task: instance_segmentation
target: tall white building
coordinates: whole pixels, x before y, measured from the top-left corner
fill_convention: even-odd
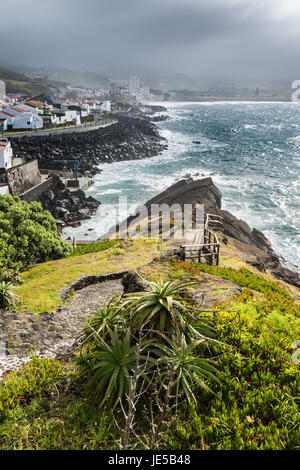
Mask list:
[[[140,84],[140,80],[138,76],[131,76],[130,79],[129,85],[129,89],[130,95],[135,95],[138,93],[139,93]]]
[[[6,95],[6,86],[4,81],[0,80],[0,100],[3,100]]]

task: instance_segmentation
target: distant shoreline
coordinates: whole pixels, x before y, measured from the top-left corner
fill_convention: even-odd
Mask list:
[[[171,101],[149,101],[142,104],[147,105],[157,105],[166,106],[170,105],[191,104],[214,103],[232,103],[236,104],[243,103],[247,104],[262,103],[271,103],[269,104],[275,103],[279,104],[282,103],[287,104],[285,103],[293,104],[293,103],[297,104],[299,103],[286,99],[281,98],[275,99],[277,98],[269,99],[252,100],[246,99],[236,99],[220,97],[216,98],[212,98],[206,97],[206,99],[193,101],[177,100]]]

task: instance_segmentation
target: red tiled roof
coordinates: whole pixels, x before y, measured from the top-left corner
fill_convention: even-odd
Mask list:
[[[13,109],[20,112],[27,112],[27,111],[21,108],[15,106],[11,108]]]
[[[10,117],[14,117],[14,115],[9,113],[9,112],[1,110],[0,109],[0,114],[4,114],[10,116]]]
[[[27,100],[25,104],[31,105],[30,104],[30,103],[37,107],[41,107],[40,106],[44,107],[47,106],[43,103],[39,101],[33,100]]]

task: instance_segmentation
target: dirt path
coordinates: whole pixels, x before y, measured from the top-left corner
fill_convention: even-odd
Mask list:
[[[32,351],[38,356],[44,358],[65,358],[74,352],[76,345],[76,336],[92,313],[100,310],[103,305],[113,297],[123,292],[123,287],[120,280],[112,280],[89,286],[75,293],[71,301],[67,302],[56,312],[52,315],[46,312],[40,314],[38,320],[32,312],[17,313],[13,312],[3,312],[0,316],[0,378],[9,371],[17,370],[31,359]]]
[[[93,312],[98,312],[104,304],[108,302],[113,297],[123,293],[123,287],[120,280],[112,280],[87,287],[75,293],[74,298],[55,314],[53,319],[63,336],[70,338],[80,330]]]

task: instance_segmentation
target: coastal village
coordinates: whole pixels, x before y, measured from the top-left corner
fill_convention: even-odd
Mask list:
[[[14,155],[10,139],[14,137],[19,137],[40,135],[44,132],[80,131],[104,127],[115,122],[113,115],[130,107],[129,103],[137,103],[150,98],[149,88],[142,87],[139,77],[134,76],[127,82],[127,86],[123,86],[112,83],[110,90],[76,87],[69,85],[58,88],[49,87],[48,92],[29,97],[26,93],[6,93],[4,85],[0,94],[0,194],[10,194],[24,198],[24,194],[37,186],[42,190],[45,182],[45,177],[40,173],[37,159],[28,162],[24,159],[22,154]],[[79,187],[78,178],[78,161],[73,160],[73,177],[69,179],[68,184],[73,187]],[[63,155],[57,162],[58,170],[62,169]]]
[[[300,449],[300,164],[300,81],[297,66],[300,13],[300,1],[212,0],[126,0],[56,0],[49,2],[16,0],[1,3],[0,56],[0,455],[6,457],[55,457],[61,449],[77,459],[96,456],[104,468],[120,464],[145,470],[162,465],[183,468],[239,458],[277,458],[283,449],[285,459]]]
[[[37,409],[37,417],[45,416],[44,436],[48,436],[48,423],[59,414],[67,431],[60,435],[57,430],[55,448],[104,448],[104,437],[97,432],[97,441],[83,430],[85,425],[77,414],[71,422],[60,401],[48,393],[48,384],[60,387],[60,393],[69,410],[83,405],[97,409],[97,421],[106,408],[84,386],[88,372],[76,362],[80,352],[85,359],[88,350],[78,339],[84,325],[89,325],[112,305],[112,313],[124,306],[118,300],[139,294],[145,301],[158,290],[178,288],[182,297],[172,297],[174,292],[166,290],[166,304],[187,295],[193,306],[190,315],[196,311],[206,316],[198,329],[202,334],[212,320],[225,331],[216,343],[210,343],[214,356],[228,357],[232,362],[228,377],[223,375],[224,399],[206,398],[206,408],[215,407],[222,417],[227,390],[232,389],[232,378],[236,372],[236,354],[231,354],[229,348],[236,347],[240,355],[242,390],[237,383],[235,392],[242,408],[233,410],[228,406],[230,422],[237,418],[251,425],[260,419],[260,410],[255,401],[258,394],[265,395],[264,383],[254,382],[258,368],[262,370],[270,353],[269,343],[264,342],[265,330],[276,348],[282,337],[276,328],[283,304],[288,306],[288,328],[291,333],[285,345],[296,339],[297,321],[295,313],[299,311],[299,275],[285,267],[264,234],[222,208],[222,194],[211,178],[193,179],[193,175],[187,175],[146,203],[146,207],[179,207],[204,205],[206,217],[204,229],[196,232],[186,230],[182,239],[168,238],[169,229],[175,227],[176,213],[172,212],[169,227],[159,223],[157,235],[149,238],[148,230],[155,218],[129,217],[133,233],[127,232],[127,237],[119,239],[122,224],[118,228],[118,235],[94,241],[71,239],[63,240],[63,227],[76,227],[94,215],[102,202],[85,193],[79,183],[101,172],[101,164],[153,157],[161,154],[168,146],[155,123],[168,118],[167,109],[161,106],[141,105],[126,99],[126,88],[112,88],[109,98],[101,99],[87,90],[77,90],[78,96],[67,97],[65,92],[31,96],[3,94],[1,102],[2,130],[0,140],[0,200],[3,217],[0,229],[2,234],[0,284],[0,402],[0,448],[11,448],[14,432],[18,437],[19,425],[13,413],[31,407],[31,398],[25,403],[25,397],[42,398],[48,408]],[[278,353],[278,364],[289,377],[297,375],[297,364],[291,361],[291,347]],[[253,429],[246,428],[244,441],[235,440],[235,427],[232,432],[231,448],[258,448],[248,439]],[[275,441],[267,425],[260,432],[270,440],[261,439],[260,448],[283,447],[280,440]],[[278,398],[270,394],[264,405],[269,416],[274,403],[283,402],[285,391],[277,387]],[[23,377],[32,368],[37,376],[37,389],[31,390]],[[36,437],[25,448],[50,449],[48,437],[43,443]],[[75,430],[82,442],[69,444],[64,438]],[[243,363],[243,356],[255,354],[259,340],[259,353],[251,363]],[[256,405],[245,415],[243,403],[246,399]],[[217,396],[221,392],[218,384],[205,377]],[[68,373],[72,375],[77,393],[70,393]],[[104,424],[105,433],[110,433],[111,442],[116,442],[117,430],[108,430]],[[272,356],[267,371],[277,380]],[[205,434],[207,448],[215,448],[214,439]],[[15,401],[7,404],[14,389],[20,383]],[[297,392],[293,381],[286,392],[291,396]],[[131,308],[122,312],[122,322],[131,316]],[[213,410],[212,415],[204,418],[216,424],[218,418]],[[53,380],[43,368],[54,366]],[[291,429],[288,445],[293,446],[295,432]],[[24,421],[27,430],[33,428],[32,418]],[[197,383],[189,383],[197,393],[202,393]],[[3,428],[8,423],[11,427],[11,436]],[[245,336],[254,342],[249,350]],[[225,432],[222,445],[227,446],[228,436]],[[248,388],[248,379],[254,383],[252,392]],[[265,317],[255,318],[258,311],[264,312]],[[291,416],[296,416],[291,400],[290,409]],[[221,373],[225,370],[221,360],[218,364]],[[247,319],[241,332],[241,317]],[[175,349],[170,352],[175,359],[178,353]],[[150,382],[155,384],[157,370]],[[118,325],[111,323],[118,335]],[[271,425],[280,426],[271,418]],[[135,100],[140,100],[138,88]],[[128,330],[133,338],[135,330]],[[199,358],[190,356],[189,362]]]

